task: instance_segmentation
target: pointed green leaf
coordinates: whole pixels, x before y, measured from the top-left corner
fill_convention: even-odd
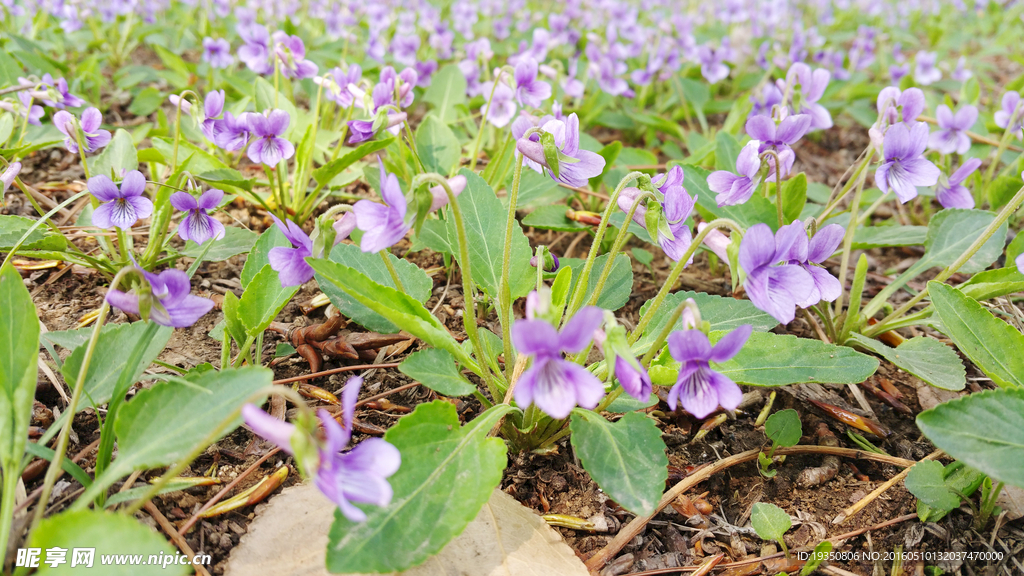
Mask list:
[[[853,333],[850,338],[858,345],[881,356],[900,368],[939,388],[950,390],[962,390],[966,384],[966,371],[960,358],[952,348],[932,338],[926,337],[917,337],[907,340],[894,350],[879,341]]]
[[[433,105],[432,113],[436,115],[438,119],[445,123],[453,123],[459,115],[457,106],[465,104],[466,98],[467,80],[459,67],[455,64],[448,64],[439,69],[432,77],[430,85],[426,90],[424,96],[424,101]]]
[[[298,291],[299,286],[282,287],[278,273],[267,264],[256,275],[246,288],[239,302],[238,309],[238,317],[245,328],[246,334],[250,337],[255,337],[265,330]]]
[[[19,462],[23,454],[35,395],[40,329],[35,307],[20,275],[8,262],[0,270],[0,464],[5,474],[17,474]]]
[[[444,122],[429,113],[416,130],[416,148],[420,158],[428,172],[435,172],[447,176],[457,164],[461,155],[461,145],[454,133]]]
[[[452,355],[443,349],[431,348],[413,353],[400,363],[398,368],[404,374],[442,395],[451,397],[466,396],[471,394],[477,390],[459,371]]]

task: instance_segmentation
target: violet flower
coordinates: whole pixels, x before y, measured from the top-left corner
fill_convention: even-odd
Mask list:
[[[362,107],[361,99],[355,98],[354,94],[350,87],[357,87],[362,78],[362,68],[357,64],[351,64],[344,70],[337,66],[329,71],[331,78],[321,77],[314,78],[314,82],[324,85],[327,89],[327,96],[342,108],[347,108],[353,105]]]
[[[788,324],[794,319],[796,306],[810,298],[814,289],[814,280],[809,273],[800,266],[787,263],[779,264],[790,259],[792,246],[799,238],[803,231],[784,227],[775,235],[766,224],[755,224],[748,229],[740,244],[738,261],[746,276],[744,286],[751,302],[758,308],[766,312],[782,323]]]
[[[313,245],[309,236],[295,223],[287,220],[283,222],[271,213],[272,218],[279,229],[292,245],[292,247],[277,246],[271,249],[268,254],[269,263],[272,269],[278,272],[282,287],[298,286],[308,282],[315,274],[313,268],[306,263],[305,258],[312,256]]]
[[[951,154],[955,152],[962,155],[967,152],[971,145],[967,132],[974,124],[978,116],[978,109],[972,105],[965,105],[954,115],[947,105],[939,105],[936,110],[937,123],[940,130],[930,133],[928,141],[928,147],[943,154]]]
[[[581,366],[562,357],[562,352],[573,354],[583,351],[591,342],[595,332],[603,323],[603,312],[600,308],[588,306],[579,310],[560,331],[544,320],[517,320],[512,327],[511,336],[518,353],[534,356],[532,365],[519,379],[514,392],[515,401],[522,409],[532,404],[551,417],[557,419],[565,419],[576,405],[593,410],[604,395],[604,386],[596,377]]]
[[[728,249],[731,243],[731,238],[717,229],[712,229],[704,238],[703,243],[709,249],[723,262],[729,263]],[[705,222],[702,222],[697,225],[698,234],[704,230],[709,224]]]
[[[788,115],[778,124],[769,116],[750,116],[747,121],[745,127],[748,134],[753,140],[760,141],[758,155],[768,150],[774,150],[779,157],[779,161],[782,165],[781,172],[782,176],[786,176],[791,170],[795,159],[795,155],[790,146],[797,142],[811,127],[813,119],[809,114]],[[775,170],[775,158],[769,155],[767,162],[769,169],[768,178],[773,177]]]
[[[67,81],[63,78],[57,78],[55,81],[50,74],[46,73],[42,77],[40,81],[41,85],[52,95],[56,96],[56,100],[45,98],[40,99],[43,105],[53,108],[63,109],[67,107],[76,108],[85,105],[84,100],[70,93]]]
[[[797,62],[792,65],[787,73],[786,83],[792,88],[799,86],[798,92],[800,96],[794,107],[797,114],[808,114],[811,118],[809,130],[829,129],[834,125],[829,111],[818,103],[829,83],[831,75],[829,71],[821,68],[813,70],[807,65],[801,62]]]
[[[394,105],[400,108],[406,108],[414,102],[414,94],[413,89],[418,81],[418,73],[412,68],[405,68],[401,73],[397,73],[393,67],[387,66],[380,72],[380,82],[374,87],[372,94],[374,105],[373,112],[386,105]]]
[[[928,141],[928,125],[921,121],[909,128],[904,124],[897,124],[889,128],[885,133],[883,149],[884,162],[875,172],[875,184],[884,193],[892,189],[901,203],[905,203],[917,196],[917,186],[931,186],[936,183],[940,172],[936,166],[922,156]]]
[[[13,162],[8,165],[0,176],[0,182],[2,182],[2,190],[0,190],[0,200],[3,196],[14,182],[20,172],[22,165],[20,162]]]
[[[809,240],[804,230],[804,225],[799,219],[790,224],[781,227],[777,234],[791,235],[795,238],[787,253],[779,255],[788,263],[799,266],[809,273],[813,281],[813,289],[805,301],[796,303],[800,308],[807,308],[821,301],[833,302],[841,293],[841,284],[830,272],[820,265],[835,252],[842,241],[846,230],[838,224],[831,224],[822,228]]]
[[[1018,269],[1019,270],[1024,270],[1024,253],[1018,255],[1015,259],[1015,265]]]
[[[191,240],[200,245],[211,238],[220,239],[225,236],[224,225],[207,214],[208,211],[216,209],[224,195],[224,191],[217,189],[209,189],[197,199],[192,195],[183,191],[178,191],[171,195],[170,202],[175,209],[188,213],[178,228],[178,235],[185,241]]]
[[[319,410],[317,416],[326,433],[326,438],[322,443],[313,437],[298,442],[300,447],[317,446],[317,458],[305,459],[303,454],[297,454],[292,442],[300,432],[295,425],[280,421],[251,403],[242,407],[242,415],[247,425],[257,434],[275,444],[285,451],[296,456],[305,474],[313,477],[314,483],[321,492],[337,505],[346,518],[354,522],[364,522],[367,517],[364,511],[355,506],[353,502],[370,504],[382,507],[392,502],[393,490],[387,479],[400,469],[401,457],[399,450],[382,438],[368,438],[344,453],[351,439],[355,404],[363,381],[360,376],[348,379],[342,395],[343,424],[339,424],[326,410]]]
[[[215,133],[216,123],[220,120],[223,113],[225,98],[225,94],[224,90],[215,90],[207,93],[204,99],[204,118],[201,124],[201,129],[204,135],[209,141],[213,142],[215,138]]]
[[[973,73],[965,68],[965,56],[960,56],[957,62],[957,64],[954,70],[951,74],[952,79],[959,82],[965,82],[973,76]]]
[[[633,358],[631,363],[629,358],[617,355],[614,362],[615,376],[626,393],[638,400],[645,401],[649,399],[652,389],[652,383],[649,375],[646,370]]]
[[[254,138],[247,151],[248,158],[255,163],[262,163],[268,166],[275,166],[283,160],[287,160],[293,156],[295,151],[294,146],[287,140],[281,137],[287,130],[290,120],[289,114],[285,110],[275,109],[263,114],[249,114],[248,119]]]
[[[942,73],[935,65],[937,56],[935,52],[919,51],[916,55],[915,59],[914,80],[917,84],[926,86],[938,81],[942,78]]]
[[[745,145],[738,155],[736,166],[738,175],[725,170],[715,171],[708,175],[707,182],[710,189],[718,194],[716,201],[718,206],[728,206],[746,203],[761,183],[761,177],[760,173],[761,165],[759,154],[760,142],[756,140],[752,140]]]
[[[348,142],[350,144],[357,144],[372,139],[377,132],[374,128],[375,121],[371,120],[350,120],[348,124],[350,135]],[[387,123],[381,129],[390,129],[400,125],[407,120],[407,114],[403,112],[401,113],[393,113],[389,112],[387,115]]]
[[[691,197],[683,186],[684,174],[682,167],[676,165],[668,173],[657,176],[651,182],[662,193],[664,200],[661,204],[663,213],[673,237],[668,237],[662,229],[657,230],[658,244],[672,260],[679,261],[692,243],[692,233],[686,222],[696,204],[696,197]],[[641,193],[637,187],[622,189],[617,202],[619,208],[627,213]],[[640,205],[634,212],[633,220],[640,226],[646,226],[646,206]],[[688,262],[692,262],[692,255]],[[653,235],[653,231],[648,230]]]
[[[402,34],[396,33],[391,43],[390,48],[391,54],[395,61],[406,66],[414,66],[417,60],[416,56],[421,43],[419,36],[415,34]]]
[[[439,184],[428,189],[432,196],[432,200],[429,212],[435,211],[445,206],[449,203],[449,198],[444,188]],[[465,189],[468,183],[466,177],[462,175],[456,175],[446,181],[454,196],[458,197]]]
[[[228,110],[222,119],[215,121],[212,132],[214,144],[227,151],[235,151],[242,150],[250,138],[252,129],[249,117],[257,114],[245,112],[236,117]]]
[[[673,358],[682,363],[677,382],[669,391],[667,403],[673,411],[678,405],[697,418],[704,418],[712,413],[719,405],[726,410],[735,410],[742,399],[742,392],[738,385],[729,378],[710,368],[710,362],[720,363],[729,360],[740,351],[752,332],[752,325],[741,325],[721,338],[717,344],[712,346],[706,334],[699,330],[693,329],[674,332],[668,338],[668,347]]]
[[[378,155],[380,174],[380,195],[386,204],[382,204],[369,200],[359,200],[353,207],[358,227],[363,233],[360,246],[363,252],[377,252],[390,247],[402,239],[411,228],[411,224],[405,222],[407,203],[396,176],[386,172],[383,163]]]
[[[1003,95],[1001,102],[1001,110],[997,111],[994,116],[994,120],[997,126],[1015,133],[1020,139],[1022,131],[1022,124],[1024,124],[1024,107],[1021,96],[1017,91],[1009,91]]]
[[[604,158],[596,153],[580,149],[579,144],[579,123],[577,115],[573,112],[563,121],[551,119],[541,126],[542,131],[552,135],[560,157],[556,167],[549,166],[539,135],[535,133],[528,138],[517,139],[517,150],[527,158],[548,169],[552,179],[574,187],[584,187],[590,178],[600,175],[603,171],[605,164]]]
[[[274,47],[274,55],[278,63],[280,72],[284,77],[299,79],[311,78],[316,75],[318,68],[316,64],[305,59],[305,49],[303,41],[297,36],[289,35],[282,31],[275,31],[272,36]]]
[[[332,226],[335,234],[335,245],[348,238],[357,226],[357,222],[356,215],[352,212],[345,212],[342,217],[336,220]]]
[[[712,85],[726,78],[729,74],[730,70],[728,66],[723,63],[725,48],[714,49],[708,45],[697,46],[697,55],[701,65],[701,74]]]
[[[905,91],[901,91],[897,87],[889,86],[880,91],[877,100],[877,108],[879,115],[879,119],[869,130],[869,135],[873,145],[877,148],[883,147],[884,135],[888,127],[900,122],[908,125],[917,122],[917,118],[925,110],[926,104],[924,94],[919,88],[911,88]]]
[[[551,84],[537,79],[538,67],[537,61],[531,57],[522,57],[515,66],[514,77],[516,86],[515,97],[519,104],[525,107],[538,108],[552,95]]]
[[[230,43],[224,38],[215,39],[210,37],[205,37],[202,42],[203,48],[203,53],[202,60],[215,69],[222,69],[230,67],[234,60],[231,51]]]
[[[83,111],[79,125],[84,136],[85,152],[93,152],[107,145],[111,139],[111,135],[109,131],[101,129],[102,116],[98,109],[91,107]],[[76,136],[75,117],[69,112],[62,110],[54,113],[53,120],[54,124],[65,137],[64,144],[67,150],[75,154],[79,151]]]
[[[246,65],[251,70],[257,74],[265,75],[273,72],[274,66],[271,59],[270,44],[270,35],[264,25],[253,24],[246,26],[239,25],[237,30],[244,43],[238,50],[238,56]]]
[[[44,110],[42,106],[33,104],[33,98],[29,90],[23,90],[16,93],[18,101],[17,104],[4,100],[0,100],[0,110],[5,110],[17,116],[24,118],[29,124],[36,125],[41,125],[40,119],[44,114]]]
[[[979,158],[971,158],[965,162],[947,178],[943,175],[939,176],[935,192],[936,198],[943,208],[954,208],[971,209],[975,207],[975,202],[971,193],[962,183],[981,166],[982,162]]]
[[[214,302],[208,299],[192,295],[189,277],[185,272],[172,268],[158,274],[142,271],[143,275],[149,286],[149,319],[157,324],[174,328],[182,328],[189,327],[213,308]],[[140,315],[140,295],[126,293],[115,289],[107,291],[105,299],[108,304],[127,313]]]
[[[89,178],[87,185],[89,192],[102,203],[96,207],[92,215],[92,222],[94,226],[105,229],[115,227],[128,231],[138,220],[149,217],[153,211],[153,202],[144,196],[146,181],[140,170],[132,170],[126,174],[119,187],[106,175],[99,175]]]
[[[490,100],[489,104],[485,102],[483,111],[486,115],[486,119],[497,128],[502,128],[508,124],[515,115],[517,108],[515,100],[516,91],[504,82],[499,80],[496,86],[493,80],[480,85],[481,94]]]

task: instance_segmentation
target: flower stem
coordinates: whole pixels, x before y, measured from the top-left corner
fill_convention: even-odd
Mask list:
[[[818,227],[827,219],[829,215],[849,192],[853,187],[872,160],[874,151],[873,146],[869,146],[863,159],[844,186],[841,192],[832,200],[828,203],[822,213],[815,219]]]
[[[15,503],[15,495],[20,476],[17,472],[17,466],[11,466],[10,469],[5,469],[2,471],[3,477],[3,484],[2,493],[0,493],[0,566],[4,565],[6,558],[7,545],[9,540]]]
[[[482,133],[486,126],[487,119],[497,87],[501,77],[503,70],[500,69],[494,80],[491,91],[482,115],[479,129],[474,142],[470,166],[471,171],[475,170]]]
[[[640,203],[646,199],[656,199],[655,195],[649,192],[644,192],[635,199],[626,216],[623,225],[620,229],[610,251],[608,253],[608,259],[599,277],[593,293],[586,305],[595,305],[613,268],[615,259],[625,243],[629,233],[629,226]]]
[[[850,220],[843,238],[843,250],[838,280],[840,287],[840,293],[835,302],[835,316],[837,317],[842,313],[847,272],[848,267],[852,250],[852,245],[855,232],[858,225],[858,212],[864,185],[867,173],[866,170],[861,170],[857,179],[856,190],[853,197],[850,208]],[[867,160],[873,155],[869,153]]]
[[[629,336],[629,344],[634,344],[642,334],[675,284],[689,260],[708,234],[713,230],[728,228],[732,230],[734,234],[732,241],[737,242],[741,241],[743,233],[742,228],[732,220],[724,218],[720,218],[711,222],[695,236],[691,244],[670,272],[664,283],[655,298],[650,301],[650,306],[645,314],[641,318],[636,327]]]
[[[1024,187],[1022,187],[1010,201],[1001,210],[993,221],[965,251],[951,264],[931,280],[939,282],[943,282],[955,273],[987,243],[995,233],[1024,202]],[[869,327],[864,333],[865,336],[872,336],[888,330],[887,326],[904,314],[929,294],[927,284],[924,289],[902,306],[873,326]]]
[[[618,209],[617,204],[618,197],[627,184],[644,175],[644,172],[634,171],[626,175],[620,182],[610,197],[604,214],[593,239],[591,248],[578,280],[566,313],[563,317],[563,326],[582,305],[591,271],[610,219],[614,211]],[[623,224],[623,228],[628,228],[628,221]]]
[[[341,127],[341,134],[337,145],[332,153],[330,160],[332,161],[336,159],[343,147],[348,130],[348,121],[350,121],[354,112],[355,102],[353,99],[353,103],[348,108],[345,120]]]
[[[390,259],[389,255],[389,251],[386,249],[379,252],[379,253],[395,285],[395,288],[404,294],[407,293],[399,277],[398,273]]]
[[[509,202],[503,251],[502,272],[499,290],[499,318],[502,325],[505,365],[505,379],[511,383],[513,367],[516,361],[516,355],[512,345],[510,332],[511,326],[511,290],[510,286],[511,246],[519,191],[521,184],[521,177],[524,160],[524,156],[520,154],[513,177],[512,189],[508,192]],[[538,260],[538,268],[542,270],[544,266],[543,260]]]
[[[53,459],[47,469],[40,497],[31,524],[30,532],[34,530],[41,520],[46,509],[55,482],[60,473],[63,461],[68,445],[71,428],[80,401],[84,390],[84,385],[87,380],[88,373],[98,342],[101,330],[110,309],[109,304],[104,300],[101,306],[95,322],[94,329],[86,348],[73,389],[71,399],[65,411],[69,413],[60,431]],[[131,267],[126,267],[119,270],[111,282],[108,292],[116,289],[125,275],[135,269]]]

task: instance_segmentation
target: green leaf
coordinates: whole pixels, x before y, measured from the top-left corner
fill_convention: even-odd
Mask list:
[[[377,283],[356,269],[324,259],[318,259],[308,261],[318,275],[318,282],[323,289],[328,282],[342,290],[355,300],[430,345],[449,351],[461,364],[475,371],[479,368],[472,359],[459,345],[438,319],[429,313],[420,302],[410,296],[391,287]]]
[[[347,168],[368,155],[381,150],[385,148],[395,141],[395,137],[389,137],[384,139],[365,142],[353,150],[338,158],[327,163],[313,171],[312,176],[320,186],[326,186]]]
[[[820,566],[822,562],[828,558],[829,554],[832,550],[833,546],[831,542],[827,540],[823,540],[816,545],[811,555],[800,572],[800,576],[809,576]]]
[[[765,433],[767,437],[779,446],[788,447],[796,445],[799,441],[802,435],[802,428],[800,418],[796,410],[790,409],[785,409],[772,414],[765,422]]]
[[[163,93],[158,89],[154,87],[148,87],[143,89],[136,94],[127,110],[132,114],[143,117],[148,116],[157,110],[163,104],[165,97]]]
[[[953,288],[942,283],[933,281],[928,283],[929,292],[938,317],[945,327],[945,332],[956,344],[958,348],[997,384],[1004,387],[1024,387],[1024,357],[1021,353],[1024,348],[1024,336],[1015,328],[996,318],[979,303]]]
[[[416,246],[410,250],[415,251],[424,247],[428,248],[436,252],[444,254],[452,254],[453,249],[449,243],[446,221],[432,219],[428,219],[422,225],[416,239]]]
[[[665,487],[668,471],[668,460],[665,454],[665,445],[661,438],[661,432],[650,418],[637,412],[629,412],[613,424],[593,411],[577,409],[572,412],[570,424],[572,446],[584,467],[605,493],[624,508],[638,515],[648,515],[653,513]]]
[[[607,412],[619,414],[636,411],[651,407],[657,405],[660,400],[656,394],[651,393],[646,401],[638,400],[627,394],[623,394],[611,402],[606,409]]]
[[[444,350],[436,348],[431,348],[413,353],[400,363],[398,368],[404,374],[420,382],[436,392],[445,396],[454,397],[470,395],[478,389],[459,372],[453,356]]]
[[[633,281],[632,264],[628,255],[618,254],[601,293],[594,305],[607,310],[617,310],[627,303],[632,292]],[[596,288],[598,280],[608,260],[608,253],[595,258],[583,302],[588,303]],[[561,265],[570,267],[573,271],[573,278],[570,293],[574,291],[585,261],[574,259],[561,259]]]
[[[947,390],[962,390],[966,384],[966,371],[960,358],[952,348],[932,338],[922,336],[909,339],[894,349],[876,340],[852,333],[851,339],[860,346],[883,357],[896,366],[920,378],[931,385]]]
[[[589,179],[591,188],[598,189],[604,175],[615,163],[624,146],[621,141],[616,140],[600,149],[597,153],[605,159],[605,165],[601,174]]]
[[[247,257],[240,276],[240,281],[243,288],[247,288],[252,279],[269,263],[269,251],[275,247],[291,247],[291,244],[281,231],[279,227],[275,225],[261,233]]]
[[[89,407],[97,407],[109,401],[115,385],[122,372],[126,370],[132,370],[132,383],[136,382],[162,351],[173,333],[173,328],[161,327],[153,337],[150,344],[136,366],[127,366],[129,353],[146,331],[147,322],[136,322],[129,324],[120,324],[101,331],[93,356],[85,383],[85,403],[79,404],[79,411]],[[62,374],[69,385],[73,387],[78,378],[80,368],[88,345],[86,343],[76,348],[61,367]]]
[[[263,332],[297,292],[300,286],[282,287],[278,273],[267,264],[256,275],[245,289],[238,305],[238,317],[243,325],[248,336],[254,338]]]
[[[354,523],[335,511],[335,521],[330,530],[327,552],[327,569],[333,573],[383,573],[400,571],[423,562],[464,530],[490,497],[493,490],[499,485],[506,462],[506,445],[500,438],[487,438],[489,431],[512,407],[498,404],[462,427],[455,406],[442,400],[417,406],[413,413],[400,419],[383,437],[401,451],[402,466],[389,480],[395,495],[387,507],[363,506],[368,516],[365,522]]]
[[[799,218],[807,200],[807,179],[805,174],[801,172],[783,183],[782,188],[783,213],[785,222],[788,224]]]
[[[1024,275],[1015,267],[1011,267],[988,270],[977,273],[966,282],[955,287],[967,296],[978,301],[982,301],[1001,296],[1024,291]],[[1018,237],[1024,237],[1024,234],[1018,234]],[[1008,255],[1007,260],[1012,261]]]
[[[22,216],[0,215],[0,252],[12,249],[27,231],[35,225],[37,221]],[[67,241],[63,235],[55,233],[45,226],[40,226],[33,231],[19,250],[62,251],[67,248]]]
[[[723,170],[731,172],[735,172],[737,158],[740,150],[740,146],[734,137],[727,132],[721,131],[715,135],[716,150],[715,159],[715,166],[717,170]]]
[[[461,145],[454,133],[445,123],[429,113],[416,130],[416,147],[420,158],[428,172],[434,172],[444,175],[448,175],[459,161],[461,154]]]
[[[213,240],[214,244],[206,253],[203,261],[214,262],[220,262],[240,254],[245,254],[251,250],[259,237],[257,233],[238,227],[226,227],[224,239]],[[197,259],[205,249],[205,245],[199,245],[190,240],[186,244],[182,250],[182,254]]]
[[[188,79],[191,74],[190,68],[181,57],[164,47],[159,45],[151,44],[151,46],[165,66],[182,76]]]
[[[247,191],[252,191],[255,180],[250,178],[245,178],[238,170],[231,168],[221,168],[197,174],[196,178],[205,182],[212,187],[229,187],[238,188]]]
[[[641,264],[651,269],[654,259],[654,254],[647,250],[637,247],[633,247],[631,252],[635,259]]]
[[[542,229],[566,232],[576,232],[590,229],[590,227],[577,221],[571,220],[566,216],[567,206],[563,204],[554,204],[556,205],[540,206],[525,216],[522,221],[522,225]]]
[[[39,344],[40,325],[32,299],[19,274],[8,262],[0,270],[0,466],[5,474],[19,474],[18,466],[24,450],[35,393]]]
[[[879,364],[878,360],[850,349],[810,339],[764,332],[753,332],[741,351],[730,360],[714,365],[717,371],[738,383],[760,386],[775,386],[810,382],[843,384],[863,382],[874,373]],[[711,339],[714,343],[723,336],[725,332],[712,332]]]
[[[466,104],[467,80],[459,67],[454,64],[448,64],[439,69],[432,77],[430,86],[426,89],[423,100],[433,105],[432,113],[442,122],[447,124],[455,121],[459,115],[457,106]]]
[[[962,494],[969,497],[974,494],[977,490],[988,477],[974,468],[966,466],[961,462],[954,462],[946,466],[943,473],[945,485],[952,490],[954,494]],[[938,510],[919,500],[917,507],[918,515],[921,521],[938,522],[947,514],[949,510]]]
[[[464,168],[458,172],[467,178],[467,187],[458,199],[465,225],[472,276],[480,288],[493,298],[497,297],[502,273],[504,240],[508,211],[497,198],[489,185],[478,175]],[[530,245],[517,220],[513,225],[509,281],[512,300],[527,295],[533,288],[536,281],[529,263],[531,255]],[[453,218],[449,217],[448,238],[457,259],[461,260],[457,233]]]
[[[177,462],[206,440],[227,418],[232,417],[217,438],[223,437],[241,424],[240,408],[247,402],[261,404],[263,399],[253,398],[253,394],[272,385],[273,371],[260,367],[244,367],[239,369],[191,373],[173,381],[159,382],[151,388],[142,390],[120,409],[115,424],[118,447],[117,457],[103,476],[105,480],[115,479],[133,471],[162,467]]]
[[[41,561],[36,575],[72,575],[84,572],[100,572],[110,576],[169,576],[190,574],[192,569],[185,565],[170,563],[165,567],[160,563],[146,564],[150,556],[175,558],[179,553],[153,529],[124,514],[89,510],[81,510],[73,512],[66,512],[44,519],[31,534],[27,547],[42,549],[62,548],[66,551],[65,562],[54,567]],[[101,557],[109,555],[136,555],[142,561],[136,565],[112,563],[108,565],[101,564]],[[90,564],[80,564],[73,567],[74,551],[83,548],[95,551],[92,560],[92,569],[84,568]]]
[[[781,543],[784,535],[792,526],[791,518],[783,509],[773,504],[761,502],[753,504],[750,518],[752,526],[760,538],[768,540],[774,540]]]
[[[913,495],[933,509],[943,512],[948,512],[958,507],[960,503],[960,497],[953,492],[946,484],[944,478],[944,466],[939,462],[932,460],[925,460],[917,463],[911,468],[905,479],[905,486]]]
[[[403,327],[391,322],[384,317],[368,308],[329,282],[323,282],[318,276],[318,281],[324,293],[343,314],[367,329],[382,333],[396,333]],[[377,284],[391,288],[397,288],[379,253],[364,253],[357,245],[341,243],[335,246],[330,253],[330,261],[342,263],[358,271]],[[431,279],[422,269],[408,261],[398,258],[386,250],[385,253],[396,270],[407,295],[420,304],[424,303],[429,298],[433,283]]]
[[[1008,203],[1024,183],[1020,177],[1016,176],[1003,175],[996,178],[989,186],[987,190],[987,195],[990,205],[993,210],[999,210]]]
[[[246,331],[239,315],[239,307],[240,301],[232,291],[226,292],[222,307],[225,318],[225,327],[230,335],[236,342],[241,347],[246,340]]]
[[[925,244],[928,228],[924,226],[873,226],[871,227],[860,227],[855,231],[852,248],[856,250],[864,250],[882,247],[913,246]]]
[[[914,270],[920,273],[933,267],[944,267],[953,263],[980,235],[983,230],[996,218],[992,212],[978,210],[946,209],[935,214],[929,223],[924,256],[907,271]],[[981,248],[977,253],[960,268],[960,273],[977,273],[987,268],[1001,255],[1005,240],[1007,228],[1004,223]]]
[[[934,445],[958,460],[998,480],[1020,487],[1024,487],[1024,389],[1002,389],[973,394],[941,404],[918,415],[916,421],[919,428]]]
[[[675,308],[688,298],[693,298],[701,313],[702,320],[710,322],[710,331],[730,331],[744,324],[750,324],[755,331],[766,332],[778,325],[778,321],[752,304],[749,300],[740,300],[703,293],[688,291],[679,291],[668,295],[663,301],[659,311],[648,325],[640,339],[633,346],[633,353],[640,355],[644,354],[664,327]],[[651,305],[649,301],[640,308],[640,317],[644,315]],[[677,322],[673,331],[682,330],[683,325],[681,317]]]
[[[562,203],[574,193],[570,190],[562,187],[547,175],[539,174],[533,170],[524,168],[521,177],[520,189],[517,204],[517,210],[524,210],[552,204]],[[510,175],[505,188],[510,189],[513,175]],[[507,207],[507,196],[502,199],[502,203]]]

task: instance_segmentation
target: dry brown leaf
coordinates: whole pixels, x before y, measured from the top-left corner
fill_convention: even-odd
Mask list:
[[[552,574],[567,576],[589,576],[586,568],[556,532],[537,515],[500,490],[495,490],[490,499],[463,533],[423,564],[401,573],[401,576],[544,576]],[[227,565],[226,576],[242,576],[272,574],[283,576],[326,576],[325,551],[334,509],[313,485],[307,483],[284,491],[272,499],[249,526],[249,531],[233,551]]]
[[[1013,486],[1005,483],[995,504],[1007,512],[1006,521],[1014,521],[1024,516],[1024,489]]]

